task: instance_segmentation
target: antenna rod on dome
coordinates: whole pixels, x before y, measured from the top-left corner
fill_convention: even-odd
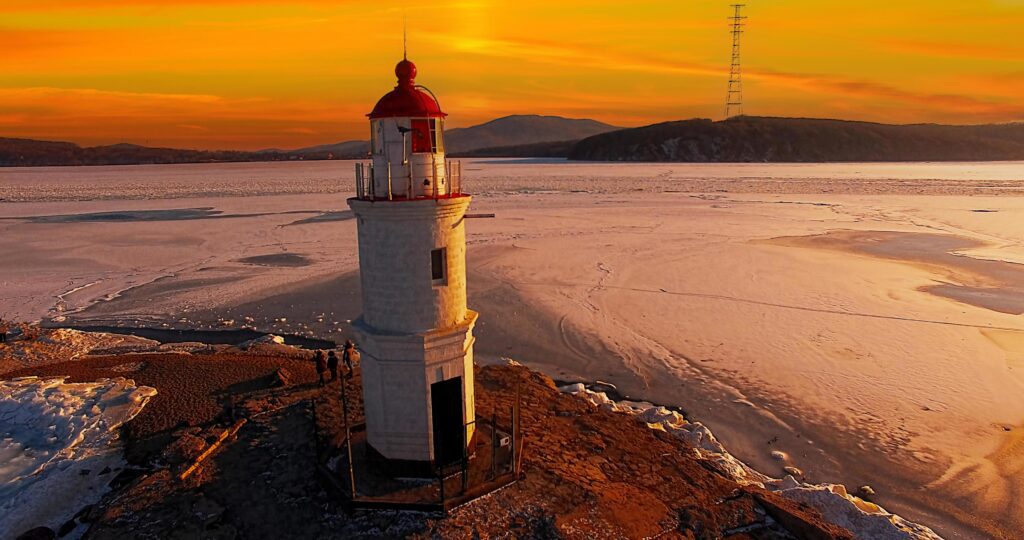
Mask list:
[[[407,14],[403,18],[403,60],[407,60]]]

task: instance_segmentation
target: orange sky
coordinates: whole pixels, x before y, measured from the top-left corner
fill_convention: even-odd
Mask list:
[[[419,82],[434,90],[449,115],[449,126],[470,125],[508,114],[533,113],[593,118],[626,127],[697,116],[719,119],[723,113],[729,52],[728,2],[677,0],[671,2],[584,0],[365,2],[317,0],[0,0],[0,136],[66,140],[86,145],[120,142],[194,148],[290,148],[366,137],[365,113],[394,85],[393,65],[401,56],[402,17],[408,16],[410,57],[420,68]],[[907,1],[812,2],[808,0],[749,1],[749,31],[744,37],[746,114],[827,117],[895,122],[983,123],[1024,120],[1024,0],[955,2]]]

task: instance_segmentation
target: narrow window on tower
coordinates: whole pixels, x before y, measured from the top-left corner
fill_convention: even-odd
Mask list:
[[[439,248],[431,251],[431,264],[432,280],[434,284],[447,284],[447,252],[446,248]]]

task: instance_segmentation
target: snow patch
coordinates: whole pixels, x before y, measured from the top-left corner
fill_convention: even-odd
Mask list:
[[[130,362],[121,364],[108,368],[109,370],[114,371],[120,373],[124,373],[135,372],[140,371],[145,368],[146,364],[145,362]]]
[[[57,530],[85,506],[98,502],[125,461],[117,440],[117,428],[137,415],[156,392],[153,388],[136,386],[133,380],[123,378],[103,379],[89,383],[65,383],[65,377],[50,378],[24,377],[0,382],[0,520],[0,530],[16,535],[35,527],[44,526]]]
[[[160,342],[136,336],[95,332],[85,332],[68,328],[48,329],[30,327],[28,336],[9,342],[6,347],[0,349],[0,372],[36,365],[74,360],[86,355],[115,355],[154,351],[160,346]]]

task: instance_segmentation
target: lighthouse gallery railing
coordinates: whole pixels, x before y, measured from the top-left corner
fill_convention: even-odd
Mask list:
[[[445,160],[445,174],[443,178],[438,176],[436,167],[430,167],[430,182],[433,193],[424,195],[414,195],[411,171],[407,177],[407,189],[405,193],[398,193],[393,188],[393,178],[390,164],[382,174],[386,174],[386,193],[376,193],[376,188],[375,176],[377,172],[372,162],[359,162],[355,163],[356,198],[364,200],[403,200],[456,197],[463,195],[461,176],[461,161],[453,160]],[[440,180],[446,179],[448,183],[448,193],[443,193],[439,191]]]

